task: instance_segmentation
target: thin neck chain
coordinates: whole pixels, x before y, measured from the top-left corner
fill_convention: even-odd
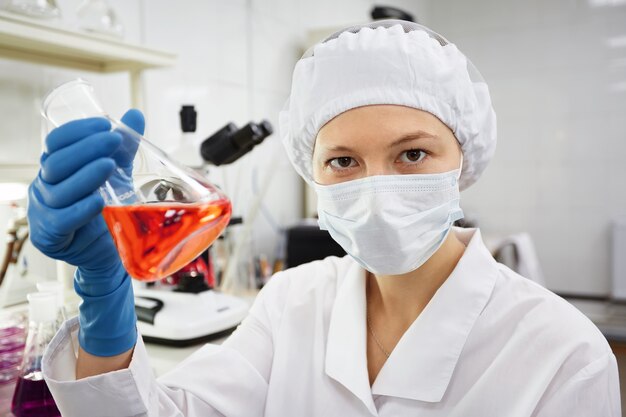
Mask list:
[[[367,309],[366,317],[367,325],[370,332],[373,338],[373,339],[377,345],[386,357],[389,358],[391,353],[387,351],[382,345],[375,333],[371,325],[371,323],[369,311],[369,304],[367,301],[367,295],[369,292],[369,276],[367,276],[366,287],[366,311]]]
[[[371,325],[370,321],[369,312],[367,315],[367,324],[371,334],[375,342],[380,349],[387,358],[391,357],[390,356],[390,353],[384,348],[379,340],[376,335]]]

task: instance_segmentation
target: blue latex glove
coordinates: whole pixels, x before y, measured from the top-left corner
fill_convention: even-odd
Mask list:
[[[54,129],[46,138],[46,150],[41,158],[41,169],[29,189],[28,215],[31,242],[48,257],[61,260],[78,267],[74,282],[76,291],[83,301],[80,307],[80,320],[79,342],[82,348],[89,353],[99,356],[111,356],[130,350],[136,342],[136,319],[131,281],[121,262],[116,248],[101,213],[104,206],[103,198],[97,190],[112,175],[119,175],[116,164],[129,175],[132,168],[132,155],[120,151],[125,145],[124,135],[111,130],[110,122],[100,117],[73,121]],[[143,134],[144,124],[143,114],[136,110],[129,110],[122,119],[124,124]]]

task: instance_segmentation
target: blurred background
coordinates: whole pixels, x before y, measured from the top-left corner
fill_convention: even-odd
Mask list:
[[[146,137],[177,159],[197,157],[197,150],[186,148],[180,113],[182,105],[194,106],[198,118],[193,140],[206,139],[230,121],[241,127],[251,121],[267,120],[278,130],[278,113],[288,96],[294,64],[310,45],[342,27],[372,21],[374,7],[393,7],[381,13],[410,18],[444,35],[471,59],[489,85],[498,119],[499,140],[495,158],[479,182],[461,195],[468,225],[479,226],[501,260],[576,304],[603,329],[617,353],[626,339],[626,315],[620,306],[626,297],[626,116],[626,0],[473,0],[389,0],[382,2],[359,0],[177,0],[109,0],[93,7],[107,13],[102,27],[88,27],[89,11],[81,0],[55,0],[61,16],[37,20],[56,38],[58,54],[30,45],[40,28],[29,20],[15,21],[16,12],[2,11],[0,25],[0,183],[27,183],[36,175],[42,140],[48,130],[39,110],[44,93],[60,83],[79,77],[89,80],[111,116],[119,117],[134,104],[144,112],[147,122]],[[293,231],[315,215],[315,199],[289,164],[276,132],[240,159],[224,166],[204,166],[204,173],[232,199],[234,214],[250,224],[249,232],[240,237],[242,258],[276,266],[276,262],[289,265],[287,251],[301,248]],[[38,280],[54,280],[66,272],[25,244],[20,259],[13,264],[14,274],[36,276]],[[10,223],[26,200],[0,184],[0,229]],[[122,56],[146,56],[151,65],[126,65],[115,60]],[[89,55],[108,54],[108,48],[118,48],[117,57],[104,63]],[[76,52],[79,42],[101,39]],[[2,0],[0,6],[10,8],[12,1]],[[78,33],[64,39],[64,31]],[[0,260],[7,250],[0,249]]]
[[[419,22],[444,35],[468,55],[488,82],[498,117],[499,141],[495,159],[479,182],[462,196],[465,213],[489,235],[527,232],[532,236],[548,287],[558,292],[607,296],[612,290],[612,230],[626,211],[626,193],[622,183],[626,175],[626,136],[626,1],[615,0],[492,1],[410,0],[383,3],[407,11]],[[108,1],[124,28],[123,41],[174,53],[177,57],[173,66],[144,72],[141,80],[144,96],[141,108],[147,119],[146,136],[166,151],[175,151],[181,139],[179,112],[182,105],[194,105],[198,113],[197,132],[207,136],[231,120],[241,125],[252,119],[268,118],[277,128],[277,115],[289,92],[292,67],[307,47],[335,29],[371,20],[372,1],[346,0],[341,2],[292,0],[170,1],[112,0]],[[39,112],[42,96],[51,88],[67,80],[81,76],[93,83],[106,109],[117,118],[131,105],[129,73],[100,74],[0,59],[0,180],[28,180],[35,175],[44,124]],[[225,177],[236,211],[244,212],[253,192],[255,175],[271,167],[277,171],[264,200],[271,218],[259,217],[254,224],[251,251],[273,255],[279,236],[276,228],[291,225],[306,214],[303,185],[285,158],[278,136],[274,134],[261,146],[232,165],[213,169],[213,174]],[[65,27],[75,27],[80,0],[57,0]]]

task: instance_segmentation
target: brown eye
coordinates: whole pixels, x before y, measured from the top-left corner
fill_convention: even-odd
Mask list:
[[[407,163],[413,163],[421,161],[426,155],[424,151],[416,149],[412,149],[414,150],[409,150],[402,153],[400,158],[402,162]]]
[[[351,163],[351,158],[347,157],[340,157],[342,158],[337,158],[337,161],[338,165],[344,168],[349,167]]]
[[[337,157],[339,158],[334,158],[329,161],[330,166],[334,169],[340,169],[338,170],[350,168],[354,166],[356,161],[353,158],[349,157]]]

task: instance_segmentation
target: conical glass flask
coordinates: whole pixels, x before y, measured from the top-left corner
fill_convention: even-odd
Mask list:
[[[40,292],[51,293],[55,294],[57,301],[58,312],[57,317],[57,324],[59,328],[68,318],[64,305],[64,293],[63,284],[58,281],[43,281],[36,283],[37,290]]]
[[[56,319],[58,311],[56,295],[52,293],[32,293],[27,295],[29,303],[29,329],[19,376],[13,397],[11,412],[17,417],[45,416],[50,417],[62,417],[43,377],[42,368],[42,359],[45,349],[59,328]]]
[[[59,126],[72,120],[90,117],[101,117],[110,120],[113,130],[121,135],[122,143],[112,156],[117,165],[114,172],[99,190],[106,203],[103,216],[112,235],[125,268],[133,278],[143,281],[154,281],[170,275],[192,261],[214,242],[229,222],[231,214],[231,204],[227,197],[206,179],[194,171],[169,159],[165,153],[133,130],[104,112],[93,92],[93,87],[86,81],[79,79],[64,84],[51,91],[44,100],[42,110],[43,116],[54,125]]]

